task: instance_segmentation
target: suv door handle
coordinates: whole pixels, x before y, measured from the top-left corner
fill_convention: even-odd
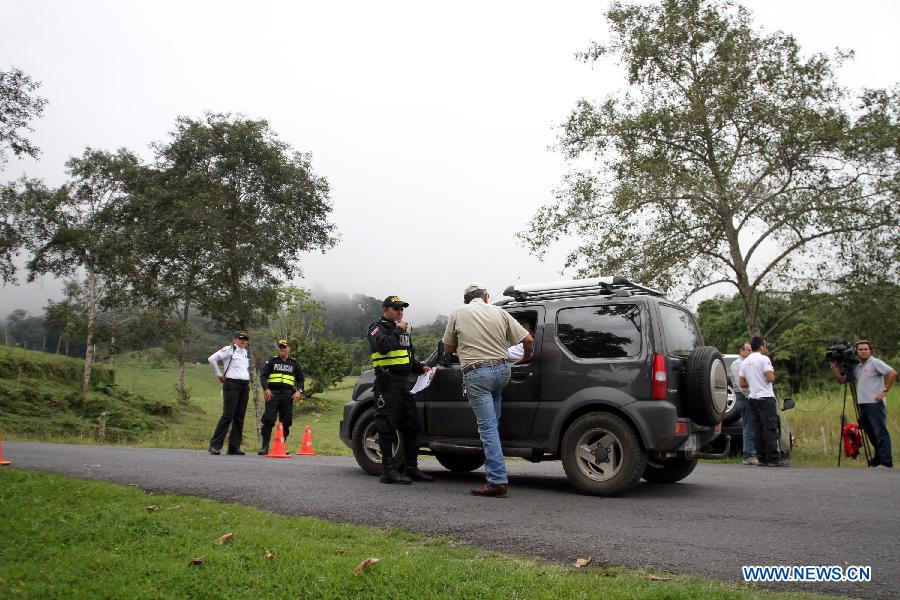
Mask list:
[[[519,372],[521,373],[513,372],[511,375],[511,379],[516,380],[525,380],[533,376],[533,372],[530,371],[526,372]]]

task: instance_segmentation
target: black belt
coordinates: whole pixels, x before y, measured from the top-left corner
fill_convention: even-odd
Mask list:
[[[475,369],[482,368],[504,364],[508,361],[505,359],[497,359],[495,360],[489,360],[477,362],[463,367],[462,372],[465,373]]]
[[[237,383],[245,385],[249,385],[249,380],[241,379],[229,378],[225,378],[225,381],[228,382]]]

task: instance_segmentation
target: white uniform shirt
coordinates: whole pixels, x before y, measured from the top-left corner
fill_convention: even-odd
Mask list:
[[[740,369],[740,375],[746,379],[749,385],[749,398],[756,398],[775,397],[773,384],[767,381],[765,377],[765,372],[775,372],[770,359],[766,356],[758,352],[752,352],[743,362]]]
[[[227,367],[226,378],[231,379],[249,380],[249,359],[247,350],[233,345],[229,345],[222,348],[208,358],[208,362],[212,367],[217,377],[221,375],[218,363],[221,361]]]

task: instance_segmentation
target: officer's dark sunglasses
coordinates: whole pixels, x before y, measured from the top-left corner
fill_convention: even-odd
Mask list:
[[[240,336],[236,338],[239,340],[246,341],[250,340],[249,339],[249,337],[244,336]]]
[[[283,344],[278,344],[278,348],[279,348],[283,349],[288,347],[287,345]]]

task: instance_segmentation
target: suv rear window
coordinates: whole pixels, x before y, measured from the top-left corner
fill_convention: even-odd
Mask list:
[[[560,342],[578,358],[615,358],[637,356],[641,351],[641,315],[638,306],[633,304],[614,304],[601,306],[565,309],[559,311],[557,315],[557,335]]]
[[[702,345],[702,338],[693,318],[688,312],[672,306],[660,303],[659,307],[662,318],[662,325],[667,351],[670,355],[687,356],[697,347]]]

